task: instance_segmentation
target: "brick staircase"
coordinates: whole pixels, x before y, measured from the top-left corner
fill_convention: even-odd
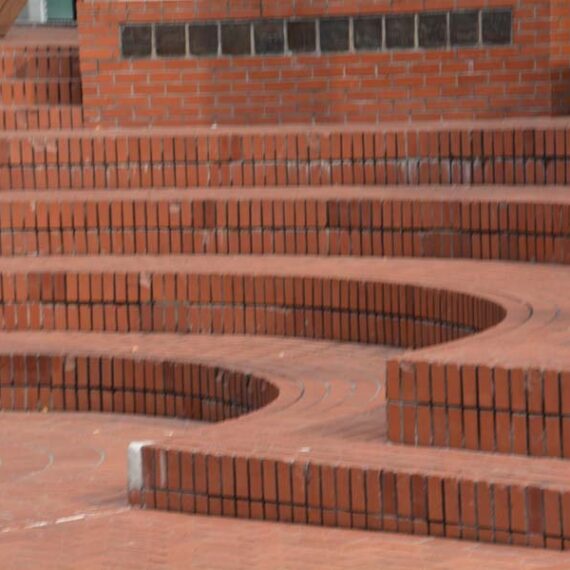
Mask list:
[[[0,76],[2,80],[0,96],[0,131],[16,131],[77,128],[81,127],[83,122],[81,82],[79,67],[79,52],[75,30],[63,28],[52,34],[47,31],[35,30],[31,33],[32,41],[27,41],[30,37],[30,29],[17,27],[12,29],[2,41],[0,49]]]
[[[0,138],[0,340],[0,404],[3,410],[108,412],[202,420],[204,427],[177,437],[131,445],[129,452],[129,504],[178,512],[423,535],[564,550],[570,545],[570,359],[569,339],[570,231],[570,120],[564,118],[346,127],[82,129],[81,100],[74,47],[57,50],[5,50],[2,55],[4,132]]]

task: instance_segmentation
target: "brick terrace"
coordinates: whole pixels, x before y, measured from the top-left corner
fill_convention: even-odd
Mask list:
[[[80,3],[80,47],[73,32],[38,31],[31,46],[25,30],[15,28],[1,44],[0,249],[0,543],[5,568],[325,568],[478,568],[569,568],[570,535],[570,363],[567,290],[570,286],[570,119],[562,117],[514,118],[518,114],[556,114],[566,108],[568,58],[567,15],[561,2],[421,2],[399,6],[379,0],[345,7],[313,2],[310,7],[258,3],[168,3],[179,8],[173,20],[163,18],[163,3],[94,2]],[[178,105],[192,83],[218,92],[231,65],[233,85],[252,93],[247,101],[200,99],[200,112],[189,111],[193,123],[316,120],[328,125],[180,127],[187,116]],[[409,78],[406,88],[357,109],[347,107],[348,86],[356,101],[360,82],[386,64],[404,66],[387,74],[390,83]],[[479,78],[462,93],[438,86],[432,94],[414,91],[444,77],[463,81],[463,67],[436,77],[426,66],[415,79],[413,65],[450,65],[458,55],[471,58]],[[280,74],[281,100],[255,97],[276,80],[262,66],[302,70],[293,94]],[[311,86],[316,69],[339,72],[353,80],[339,90],[332,80]],[[196,30],[206,22],[217,31],[211,46]],[[378,125],[384,103],[399,122]],[[223,34],[232,17],[240,21],[229,45]],[[463,121],[407,122],[410,118],[463,117]],[[156,93],[157,85],[170,91],[182,80],[174,98]],[[393,26],[411,46],[394,45]],[[454,99],[458,114],[440,111]],[[145,84],[150,89],[140,101],[134,93]]]

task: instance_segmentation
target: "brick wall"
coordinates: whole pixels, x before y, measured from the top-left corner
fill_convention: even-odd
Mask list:
[[[180,124],[381,122],[389,120],[497,117],[562,113],[570,109],[568,16],[567,0],[360,0],[355,2],[247,0],[239,1],[186,0],[138,2],[87,0],[79,5],[80,46],[86,120],[106,125]],[[290,30],[288,26],[299,19],[321,22],[312,29]],[[162,28],[163,24],[208,24],[211,28]],[[277,20],[279,25],[256,29],[255,24]],[[242,28],[225,29],[229,23],[242,23]],[[407,16],[412,20],[393,21],[394,16]],[[477,28],[469,29],[469,11]],[[331,24],[326,18],[340,18]]]

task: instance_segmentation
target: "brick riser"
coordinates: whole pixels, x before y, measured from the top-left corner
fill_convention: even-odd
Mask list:
[[[0,78],[2,79],[0,93],[0,131],[21,131],[39,129],[57,129],[80,128],[83,124],[82,91],[79,64],[79,51],[77,47],[33,46],[33,33],[31,33],[32,45],[14,46],[9,44],[0,46]]]
[[[41,41],[34,38],[34,29],[23,29],[20,34],[29,36],[29,43],[12,44],[3,42],[0,46],[0,72],[3,78],[17,79],[46,78],[56,79],[61,77],[80,78],[79,50],[78,46],[69,46],[49,44],[42,45]],[[59,34],[60,30],[54,30],[54,34]],[[37,41],[39,45],[34,45]]]
[[[254,375],[196,364],[147,359],[61,356],[52,354],[32,355],[13,354],[0,356],[0,409],[7,411],[97,412],[147,415],[210,422],[220,422],[253,412],[270,403],[277,397],[278,391],[272,384]]]
[[[296,460],[284,461],[252,456],[248,457],[185,451],[146,446],[142,450],[143,487],[139,490],[130,490],[129,503],[145,508],[196,514],[368,530],[393,532],[566,550],[570,547],[570,493],[527,486],[497,484],[473,480],[467,474],[459,479],[361,467],[340,466],[336,463]]]
[[[43,105],[32,107],[12,107],[10,106],[0,107],[0,131],[19,131],[43,129],[62,129],[81,128],[83,125],[83,111],[81,105]]]
[[[82,100],[80,79],[69,79],[61,78],[53,80],[49,79],[33,78],[19,80],[2,79],[1,94],[1,101],[3,105],[23,106],[24,105],[70,105],[77,106],[81,105]]]
[[[570,263],[570,200],[559,194],[560,204],[550,194],[545,202],[531,201],[496,189],[493,198],[484,192],[457,198],[457,192],[438,199],[438,191],[432,191],[432,201],[425,196],[416,198],[410,189],[375,190],[376,199],[367,197],[371,192],[365,189],[348,188],[340,191],[322,190],[318,194],[308,189],[296,191],[295,195],[286,189],[261,192],[243,189],[237,197],[231,190],[220,190],[213,194],[201,192],[165,191],[149,199],[147,192],[131,192],[107,195],[95,192],[80,194],[64,193],[33,196],[25,199],[16,194],[11,200],[0,203],[0,253],[4,256],[36,255],[225,254],[263,254],[465,258],[558,263]]]
[[[155,332],[225,334],[257,334],[332,340],[413,348],[424,347],[469,336],[499,323],[505,316],[505,310],[495,303],[468,295],[419,287],[350,280],[216,274],[196,274],[149,272],[118,272],[114,270],[99,273],[35,271],[12,274],[7,266],[2,275],[2,306],[0,310],[0,329],[7,331],[42,330],[64,330],[108,332]]]
[[[401,361],[395,360],[388,364],[387,390],[388,438],[395,443],[453,448],[534,456],[570,458],[570,371],[565,371],[498,367],[492,366],[466,366],[425,361],[412,362],[405,359]]]
[[[112,132],[81,130],[58,135],[37,131],[26,136],[12,135],[0,142],[0,190],[33,189],[134,188],[282,186],[375,185],[478,184],[499,185],[570,184],[570,128],[566,120],[553,120],[549,127],[538,127],[533,123],[510,127],[498,121],[480,129],[455,124],[415,126],[390,129],[315,129],[309,135],[295,128],[276,135],[273,131],[249,129],[213,134],[211,130],[196,130],[194,134],[164,130],[148,136],[135,131]]]

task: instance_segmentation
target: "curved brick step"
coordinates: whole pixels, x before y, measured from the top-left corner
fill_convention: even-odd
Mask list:
[[[57,330],[250,334],[291,336],[418,348],[468,336],[485,329],[479,336],[403,356],[401,365],[390,364],[389,403],[390,437],[410,443],[450,445],[527,454],[565,456],[569,453],[565,419],[566,399],[557,409],[529,403],[544,399],[542,391],[552,390],[551,382],[526,383],[526,375],[551,378],[565,395],[567,363],[563,349],[569,320],[561,293],[569,276],[564,268],[540,266],[533,267],[461,262],[297,258],[249,257],[245,266],[241,257],[194,257],[98,258],[97,270],[93,270],[91,258],[2,259],[2,327],[6,330]],[[461,419],[451,437],[446,435],[447,423],[430,419],[421,408],[427,406],[434,415],[454,414]],[[505,401],[493,397],[492,377],[503,374],[510,397]],[[433,407],[445,393],[444,365],[449,378],[448,391],[457,399]],[[561,435],[544,447],[544,433],[556,428]],[[507,427],[512,449],[493,433]],[[503,418],[495,424],[482,420],[496,412]],[[424,376],[415,383],[415,364]]]
[[[385,416],[379,407],[385,400],[383,370],[387,358],[399,353],[399,349],[343,346],[325,341],[236,336],[222,338],[214,335],[120,334],[57,332],[47,334],[35,331],[23,333],[0,333],[6,349],[2,351],[0,390],[5,411],[34,410],[125,413],[219,422],[257,411],[254,421],[274,422],[277,417],[284,433],[311,430],[311,437],[332,436],[363,441],[386,439]],[[354,362],[354,355],[359,355],[359,363]],[[38,342],[43,346],[38,353]]]
[[[71,394],[63,393],[63,405],[76,410],[82,392],[96,411],[121,397],[112,378],[113,396],[98,394],[112,347],[120,344],[108,331],[239,333],[333,339],[416,347],[467,336],[459,341],[400,357],[405,364],[388,368],[408,371],[410,358],[458,368],[462,373],[489,367],[522,371],[545,370],[561,379],[563,390],[570,365],[559,344],[565,341],[569,320],[563,292],[569,286],[567,269],[558,267],[443,261],[287,257],[232,257],[99,257],[96,270],[90,257],[3,258],[0,263],[2,275],[3,325],[8,330],[68,329],[105,331],[104,336],[70,341],[63,336],[36,334],[21,358],[8,358],[2,395],[9,407],[62,406],[57,374],[45,374],[47,346],[53,341],[61,354],[73,354],[73,344],[81,348],[78,360],[69,359]],[[416,391],[407,379],[401,380],[406,401],[401,424],[397,402],[389,400],[387,425],[383,419],[381,389],[368,394],[370,417],[359,401],[360,389],[333,389],[340,367],[334,364],[330,378],[313,384],[312,375],[296,367],[295,385],[303,384],[301,402],[322,402],[325,393],[334,404],[327,413],[312,406],[281,405],[286,387],[270,373],[280,368],[274,363],[255,373],[255,359],[245,351],[247,373],[267,381],[281,392],[275,403],[243,419],[243,433],[231,422],[194,438],[146,447],[133,455],[134,481],[142,481],[142,489],[131,488],[131,502],[145,506],[210,514],[384,530],[563,548],[567,539],[568,464],[560,460],[477,454],[423,447],[396,447],[369,440],[372,425],[395,440],[395,426],[404,425],[404,441],[412,443],[408,433],[429,434],[429,426],[414,425]],[[128,336],[125,341],[148,358],[154,338]],[[480,433],[471,410],[462,412],[465,441],[474,449],[468,434]],[[553,451],[532,447],[532,454],[566,456],[569,445],[563,429],[559,447]],[[166,396],[160,409],[151,390],[144,398],[144,413],[167,410]],[[299,408],[316,422],[304,428],[298,419],[286,420],[284,415]],[[526,400],[527,383],[510,383],[511,401]],[[213,341],[212,366],[225,370],[219,342]],[[333,363],[318,351],[308,348],[318,367]],[[357,382],[353,346],[349,347],[347,367]],[[26,335],[8,335],[6,347],[12,342],[25,349]],[[516,408],[506,411],[510,419],[521,416],[524,426],[532,419]],[[106,356],[98,359],[80,353],[88,346]],[[565,407],[549,416],[563,426]],[[511,438],[518,441],[519,423],[512,422]],[[281,437],[287,425],[295,425],[292,437]],[[357,407],[344,405],[351,390]],[[189,355],[187,337],[179,334],[185,353]],[[160,362],[161,373],[173,363],[168,358]],[[374,374],[384,369],[382,363],[374,360]],[[356,359],[362,367],[367,358],[364,352]],[[156,389],[157,373],[154,367],[150,377]],[[354,435],[342,445],[344,431]],[[520,342],[532,339],[532,351]],[[529,451],[516,446],[511,451],[522,454]],[[168,406],[176,412],[176,396]],[[473,338],[472,332],[488,329]]]
[[[90,257],[7,258],[1,261],[3,303],[1,325],[6,330],[94,330],[114,332],[190,332],[295,336],[417,348],[464,337],[496,325],[506,316],[502,295],[491,300],[474,294],[455,293],[452,287],[423,287],[415,285],[413,265],[399,265],[397,261],[361,262],[350,260],[295,258],[285,263],[278,257],[248,257],[246,265],[241,257],[100,257],[95,271]],[[528,319],[529,310],[519,303],[507,322]],[[411,284],[402,284],[389,272],[392,265],[397,268],[395,276],[408,273]]]
[[[274,568],[276,557],[282,567],[340,570],[351,567],[374,568],[381,562],[383,568],[394,570],[465,568],[475,570],[483,565],[504,570],[543,567],[564,569],[568,564],[568,553],[512,546],[508,548],[496,545],[418,536],[248,521],[125,508],[126,448],[133,439],[153,440],[175,435],[183,437],[200,423],[104,414],[0,414],[0,424],[3,436],[2,457],[4,467],[0,473],[0,494],[4,516],[11,519],[2,524],[1,546],[4,564],[19,563],[24,552],[26,563],[51,570],[74,565],[78,559],[85,570],[98,570],[103,566],[129,567],[135,561],[144,560],[148,570],[157,570],[166,566],[172,570],[187,570],[189,559],[195,568],[226,570],[244,570],[252,568]],[[51,467],[39,472],[51,458]]]
[[[570,124],[567,118],[534,120],[428,123],[364,127],[353,126],[301,127],[280,127],[277,135],[274,128],[165,128],[149,131],[137,129],[76,129],[55,134],[48,131],[17,132],[4,135],[0,152],[0,189],[135,188],[288,186],[373,185],[427,185],[478,184],[499,185],[570,184]]]
[[[167,338],[178,350],[165,351],[165,340],[155,336],[151,341],[162,350],[149,352],[148,337],[136,336],[52,334],[31,333],[4,335],[7,349],[0,358],[0,408],[4,411],[46,411],[107,412],[220,422],[253,412],[271,403],[280,394],[275,385],[263,378],[250,373],[214,365],[212,359],[198,358],[180,345],[179,339]],[[40,353],[35,353],[31,347],[39,342],[42,347]],[[142,356],[138,356],[139,348],[145,350]]]
[[[27,370],[26,383],[34,384],[29,371],[55,361],[66,374],[45,377],[38,390],[51,388],[52,402],[61,402],[59,409],[125,412],[124,404],[132,401],[133,410],[155,416],[177,403],[168,385],[168,365],[174,365],[172,379],[194,362],[192,370],[231,369],[267,379],[281,392],[273,404],[252,415],[211,428],[205,427],[143,448],[142,488],[131,488],[130,501],[149,507],[184,512],[411,533],[560,548],[569,535],[570,500],[569,465],[561,461],[519,458],[506,455],[478,455],[442,450],[392,446],[386,443],[384,421],[378,407],[383,402],[382,378],[377,375],[387,354],[370,348],[349,346],[346,351],[331,343],[243,337],[220,338],[207,336],[181,338],[173,336],[16,333],[0,335],[4,354],[10,354],[10,365]],[[114,398],[105,397],[104,385],[114,386]],[[130,469],[138,468],[136,455]],[[1,368],[6,371],[6,355]]]

